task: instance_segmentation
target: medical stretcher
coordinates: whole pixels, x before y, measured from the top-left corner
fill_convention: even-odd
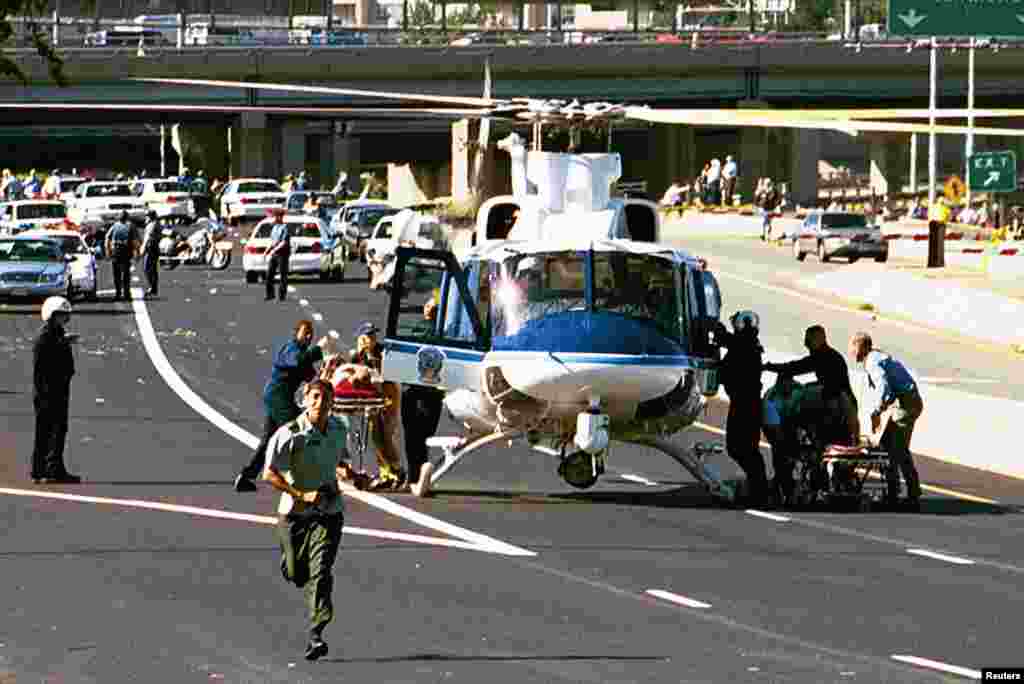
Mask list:
[[[358,458],[357,474],[366,475],[365,454],[369,441],[369,437],[377,418],[392,406],[391,399],[386,397],[376,388],[355,388],[346,380],[335,385],[335,391],[331,414],[340,418],[348,425],[350,455],[353,451]]]

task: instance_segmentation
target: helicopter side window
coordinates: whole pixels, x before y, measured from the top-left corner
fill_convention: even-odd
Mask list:
[[[452,255],[434,251],[417,252],[400,256],[396,272],[396,290],[392,293],[391,306],[389,313],[388,336],[404,341],[444,346],[477,347],[479,339],[476,323],[463,298],[463,276],[468,276],[465,282],[466,289],[470,289],[473,278],[479,278],[479,264],[470,264],[464,272]],[[472,292],[466,295],[471,302],[476,295]]]
[[[519,212],[519,205],[515,203],[503,203],[492,206],[488,212],[486,236],[488,240],[502,240],[506,238],[517,220]]]
[[[594,310],[618,314],[635,319],[649,321],[656,325],[660,333],[674,340],[683,340],[681,282],[677,281],[674,264],[668,260],[650,255],[630,254],[613,252],[594,254]]]
[[[440,337],[437,333],[436,319],[439,312],[440,295],[446,270],[443,262],[433,259],[414,257],[407,262],[402,272],[396,331],[395,336],[404,339],[436,343],[440,341]]]

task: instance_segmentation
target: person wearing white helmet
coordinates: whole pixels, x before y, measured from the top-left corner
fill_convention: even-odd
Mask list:
[[[726,429],[726,446],[728,454],[746,473],[748,504],[756,506],[768,506],[769,497],[765,462],[759,448],[762,420],[761,378],[763,349],[759,341],[759,317],[754,311],[739,311],[729,319],[734,331],[730,334],[721,323],[716,330],[716,338],[722,341],[728,351],[722,362],[720,372],[722,383],[730,400]]]
[[[43,483],[76,484],[81,482],[81,478],[68,472],[63,461],[63,455],[68,428],[68,411],[71,379],[75,372],[73,356],[71,346],[77,336],[66,334],[65,327],[71,316],[72,309],[69,301],[63,297],[50,297],[44,303],[42,309],[43,326],[33,346],[34,406],[36,419],[35,442],[32,459],[31,479],[37,484]]]

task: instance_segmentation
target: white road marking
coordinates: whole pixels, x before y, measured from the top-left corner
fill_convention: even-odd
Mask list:
[[[270,525],[276,525],[278,521],[277,516],[264,516],[153,501],[77,495],[47,491],[0,488],[0,494],[86,503],[105,504],[135,508],[187,514],[198,516]],[[344,532],[348,534],[424,544],[479,550],[481,545],[458,540],[372,529],[345,525]]]
[[[670,592],[662,590],[649,589],[644,593],[678,604],[693,608],[710,608],[711,605],[703,602],[697,601],[693,599]]]
[[[143,344],[154,365],[169,387],[196,412],[229,435],[252,449],[258,446],[259,438],[234,423],[217,411],[188,387],[170,364],[157,339],[145,302],[141,297],[141,290],[135,289],[132,303]],[[535,552],[520,548],[481,534],[467,530],[393,502],[382,496],[353,489],[344,493],[372,506],[439,532],[453,536],[473,544],[482,551],[504,555],[521,556],[536,556]]]
[[[928,384],[996,384],[1003,381],[995,379],[979,378],[947,377],[937,377],[925,376],[919,378],[920,382]]]
[[[317,322],[322,322],[323,320],[323,315],[317,312],[313,312],[312,315],[312,319]]]
[[[981,671],[946,664],[940,662],[908,655],[892,655],[892,659],[902,662],[969,678],[979,680],[981,679]]]
[[[750,515],[774,521],[779,522],[790,522],[791,518],[784,516],[774,514],[753,509],[747,509],[745,512]]]
[[[641,476],[628,473],[618,473],[618,476],[623,479],[648,486],[660,486],[660,483],[648,479]]]
[[[299,299],[299,304],[304,307],[308,307],[310,302],[306,299]]]
[[[287,289],[287,291],[291,293],[295,293],[297,291],[295,287],[291,285],[289,285]]]
[[[930,551],[923,549],[910,548],[906,551],[911,554],[935,559],[959,565],[974,565],[976,561],[955,556],[948,555]]]

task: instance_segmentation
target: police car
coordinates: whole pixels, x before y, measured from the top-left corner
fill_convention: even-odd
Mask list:
[[[97,260],[94,250],[89,247],[80,233],[72,230],[33,230],[22,233],[20,237],[28,239],[53,240],[59,244],[64,255],[72,257],[67,263],[70,270],[70,284],[69,293],[75,296],[81,296],[90,301],[96,301],[98,292]]]
[[[159,218],[175,218],[181,220],[187,219],[194,214],[190,191],[184,184],[175,179],[147,179],[138,182],[135,186],[135,191],[148,210],[155,211]]]
[[[289,274],[319,275],[321,279],[335,278],[339,280],[344,278],[345,260],[335,258],[333,249],[336,241],[325,222],[313,216],[299,215],[286,215],[283,220],[289,229],[290,239]],[[269,260],[264,255],[271,242],[270,238],[275,219],[267,217],[256,226],[245,243],[243,255],[243,268],[247,284],[255,283],[266,276]]]

